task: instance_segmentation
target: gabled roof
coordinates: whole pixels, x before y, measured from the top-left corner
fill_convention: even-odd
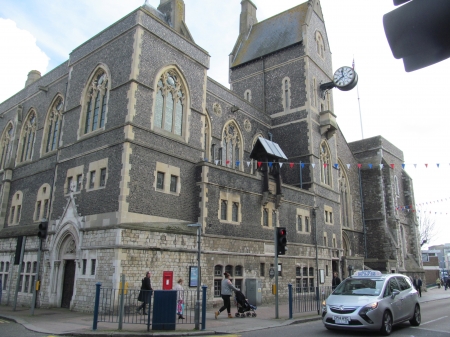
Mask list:
[[[303,40],[302,33],[302,26],[305,22],[306,15],[308,10],[308,1],[284,12],[253,25],[248,35],[238,48],[234,59],[232,63],[231,67],[235,67],[242,64],[260,57],[274,52],[300,42]]]
[[[278,144],[264,138],[260,137],[258,137],[258,139],[250,155],[250,158],[258,160],[260,156],[261,152],[267,154],[269,158],[274,159],[287,159],[286,155],[284,153],[281,149]]]

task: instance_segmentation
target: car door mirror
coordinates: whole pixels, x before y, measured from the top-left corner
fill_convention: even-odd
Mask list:
[[[395,289],[395,290],[392,291],[391,299],[392,298],[393,299],[398,295],[400,294],[400,291],[399,291]]]

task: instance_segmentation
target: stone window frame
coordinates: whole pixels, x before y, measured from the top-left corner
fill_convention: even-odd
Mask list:
[[[244,269],[242,265],[237,265],[235,266],[234,267],[233,282],[235,287],[241,290],[243,289],[243,288]],[[240,274],[238,276],[238,270],[240,270]]]
[[[210,117],[208,111],[205,112],[204,121],[204,137],[203,141],[204,151],[204,157],[205,161],[213,161],[214,159],[214,149],[212,145],[211,144],[211,134],[212,130]],[[202,118],[203,120],[203,115]]]
[[[15,226],[19,224],[21,216],[22,211],[23,195],[22,191],[18,191],[14,193],[14,194],[11,201],[10,213],[8,219],[8,225],[11,226]]]
[[[98,258],[98,254],[97,250],[83,250],[82,253],[81,260],[81,264],[79,265],[80,271],[76,274],[78,274],[78,277],[85,279],[95,279],[96,274],[97,274],[99,262]],[[95,261],[94,263],[93,265],[93,261]]]
[[[320,171],[320,183],[326,185],[332,187],[331,161],[331,152],[328,144],[325,140],[320,143],[319,149]]]
[[[214,273],[213,277],[214,281],[214,290],[213,288],[215,298],[220,298],[221,296],[221,284],[223,277],[223,265],[218,264],[214,266]]]
[[[323,59],[325,58],[325,45],[323,37],[321,33],[318,30],[315,32],[316,48],[317,55]]]
[[[219,149],[221,154],[218,159],[222,166],[223,166],[240,171],[244,171],[243,159],[244,145],[244,138],[236,120],[232,119],[225,123],[222,131],[221,142],[221,148]],[[238,167],[237,164],[238,160],[240,163]]]
[[[185,78],[182,72],[175,65],[162,68],[155,78],[153,98],[153,103],[151,120],[152,130],[156,132],[161,133],[172,138],[180,139],[185,142],[187,141],[188,128],[187,124],[189,120],[188,116],[190,115],[190,102],[189,89]],[[175,97],[173,106],[172,117],[172,122],[170,126],[171,130],[166,130],[165,125],[166,111],[167,105],[166,98],[170,94]],[[176,125],[175,121],[177,116],[176,108],[179,101],[181,104],[181,126],[180,133],[175,129]],[[156,118],[159,113],[157,110],[157,105],[160,100],[158,96],[160,92],[162,97],[161,126],[156,126],[157,122]],[[168,83],[169,78],[174,79],[174,86]]]
[[[9,278],[10,271],[11,265],[12,265],[10,259],[9,261],[9,256],[3,256],[0,260],[0,279],[2,282],[2,287],[0,290],[0,292],[4,290],[6,290],[8,278]]]
[[[312,79],[312,97],[311,104],[314,108],[318,109],[318,95],[317,84],[317,80],[314,76]]]
[[[291,82],[289,77],[284,77],[282,81],[281,87],[282,93],[282,100],[283,110],[284,112],[288,112],[290,111],[292,102],[291,101]]]
[[[224,223],[236,225],[240,225],[242,222],[242,207],[240,195],[236,193],[221,190],[219,197],[219,206],[218,217],[220,223]],[[232,213],[233,211],[232,207],[233,203],[238,204],[238,221],[233,221]],[[227,207],[226,212],[226,219],[222,219],[222,214],[223,202],[226,202]]]
[[[306,209],[298,208],[296,210],[296,229],[297,233],[304,234],[310,234],[311,232],[311,227],[309,222],[310,216],[310,211]],[[299,230],[299,218],[301,215],[302,225],[301,230]],[[307,231],[306,221],[307,218],[308,220],[309,230]]]
[[[81,110],[78,133],[78,139],[104,131],[107,124],[111,86],[111,75],[109,69],[105,64],[101,63],[94,70],[89,77],[82,94],[81,103]],[[95,113],[96,105],[99,112]],[[95,129],[93,125],[97,125]]]
[[[51,192],[51,188],[49,184],[45,182],[39,189],[37,195],[34,214],[33,216],[34,222],[40,222],[43,218],[48,219],[50,203]]]
[[[332,248],[336,249],[337,247],[337,239],[336,234],[332,234]]]
[[[328,236],[326,232],[323,232],[323,245],[326,247],[330,246],[329,245]]]
[[[334,218],[333,209],[331,206],[325,205],[324,206],[324,223],[328,225],[334,225]]]
[[[251,103],[252,97],[252,91],[250,89],[246,89],[248,90],[245,90],[244,95],[244,99],[248,101],[250,103]]]
[[[0,170],[3,170],[5,166],[5,163],[10,159],[12,150],[12,145],[15,135],[15,131],[14,124],[10,121],[9,121],[3,131],[2,136],[0,142]]]
[[[83,186],[84,172],[84,165],[79,165],[81,166],[74,167],[67,170],[66,177],[64,185],[64,195],[68,195],[72,192],[73,194],[77,194],[81,192]],[[70,185],[73,181],[75,184],[75,190],[71,192],[71,187]],[[80,185],[78,181],[81,174],[81,183]]]
[[[32,294],[34,286],[37,270],[37,256],[32,256],[24,256],[22,263],[22,265],[19,283],[19,292],[26,294]]]
[[[265,206],[261,206],[261,227],[267,229],[273,229],[273,218],[272,218],[274,210],[277,215],[277,218],[279,218],[279,213],[275,206],[276,205],[272,202],[268,202]],[[267,210],[267,214],[268,216],[267,220],[268,222],[268,226],[265,226],[264,223],[264,210]]]
[[[44,125],[44,129],[41,150],[41,155],[50,153],[54,153],[59,147],[59,140],[61,132],[63,115],[64,109],[64,98],[61,94],[57,94],[53,100],[47,113],[46,120]]]
[[[179,196],[181,191],[181,171],[179,167],[174,166],[170,165],[160,162],[156,162],[156,167],[154,173],[154,180],[153,187],[156,192],[168,194],[175,196]],[[176,192],[170,192],[170,184],[171,176],[177,176],[177,183]],[[163,189],[157,188],[158,173],[163,173],[164,175]]]
[[[86,192],[88,192],[96,190],[105,189],[107,184],[108,178],[108,158],[104,158],[94,162],[89,163],[88,170],[88,175],[85,186]],[[104,186],[100,186],[101,174],[102,169],[106,169],[106,175],[105,182]]]
[[[17,151],[16,158],[16,165],[22,163],[29,162],[32,160],[34,152],[34,147],[36,139],[37,123],[38,118],[36,110],[37,109],[31,108],[27,114],[22,127],[18,141]]]
[[[339,159],[338,161],[339,169],[338,173],[339,177],[338,177],[340,197],[340,215],[342,227],[349,228],[353,228],[353,218],[352,201],[352,197],[350,191],[350,186],[348,177],[343,162]]]

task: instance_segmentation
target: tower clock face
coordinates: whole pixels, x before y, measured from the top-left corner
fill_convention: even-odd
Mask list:
[[[357,80],[358,78],[356,73],[353,68],[346,66],[340,67],[342,68],[337,69],[335,73],[334,72],[333,82],[338,89],[346,91],[352,89],[357,84]]]

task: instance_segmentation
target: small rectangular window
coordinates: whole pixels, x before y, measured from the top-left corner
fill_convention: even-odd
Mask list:
[[[35,275],[32,275],[31,278],[31,282],[29,290],[30,293],[33,293],[33,290],[35,286]]]
[[[233,202],[232,211],[232,221],[237,222],[238,222],[238,217],[239,203],[235,202]]]
[[[102,168],[100,172],[100,186],[103,187],[105,186],[106,182],[106,168]]]
[[[177,192],[177,183],[178,177],[173,175],[171,175],[170,188],[170,192]]]
[[[263,210],[263,226],[268,227],[268,210],[269,209],[265,208]]]
[[[265,276],[265,263],[260,263],[260,276]]]
[[[90,173],[89,188],[92,189],[94,188],[95,184],[96,171],[91,171]]]
[[[309,217],[305,217],[305,230],[306,232],[310,232]]]
[[[96,267],[96,259],[91,259],[91,275],[95,275]]]
[[[301,231],[303,230],[302,215],[298,215],[298,224],[297,231]]]
[[[82,275],[86,275],[87,261],[87,259],[83,259],[82,262]]]
[[[333,222],[333,219],[332,212],[329,212],[329,221],[332,225]]]
[[[19,223],[18,222],[20,221],[21,213],[21,205],[18,205],[17,208],[17,218],[15,222]]]
[[[226,200],[222,200],[221,203],[221,220],[227,220],[227,202]]]
[[[14,223],[15,213],[15,206],[13,206],[11,207],[10,216],[10,223]]]
[[[73,180],[73,177],[68,177],[67,180],[67,192],[65,193],[70,193],[71,189],[71,185]]]
[[[33,262],[33,267],[32,271],[33,273],[37,273],[37,262],[35,262],[37,261]]]
[[[77,192],[81,190],[82,182],[82,174],[78,175],[77,174],[76,189]]]
[[[41,214],[41,201],[38,201],[36,206],[35,217],[35,221],[40,220]]]
[[[326,276],[329,276],[329,272],[328,265],[326,265]]]
[[[328,223],[329,222],[328,215],[328,211],[325,211],[325,222]]]
[[[226,163],[223,160],[223,149],[222,147],[218,149],[218,159],[220,162],[219,164],[223,165]]]
[[[325,235],[323,238],[324,246],[327,246],[327,238]]]
[[[8,278],[8,274],[4,274],[3,291],[4,290],[6,290],[6,287]]]
[[[44,204],[43,217],[46,219],[48,219],[48,209],[49,199],[45,199],[47,200],[44,200]]]
[[[164,189],[164,173],[162,172],[157,172],[157,183],[156,188],[158,189],[162,189],[160,190]]]
[[[277,227],[277,214],[275,210],[273,211],[272,212],[272,227]]]

